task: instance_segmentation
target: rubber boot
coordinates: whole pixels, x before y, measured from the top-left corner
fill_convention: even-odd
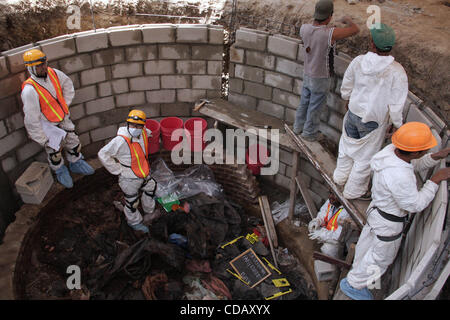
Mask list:
[[[56,170],[55,169],[56,178],[57,176],[57,181],[65,187],[68,188],[72,188],[73,186],[73,181],[70,175],[69,171],[65,165],[62,165],[61,167]]]
[[[69,165],[70,170],[74,173],[85,175],[90,175],[94,174],[95,170],[85,161],[83,159],[79,159],[79,160],[73,163],[70,162]]]
[[[354,300],[373,300],[373,296],[372,294],[367,288],[359,289],[354,288],[348,283],[347,278],[345,278],[341,280],[340,284],[340,288],[343,293],[350,298]]]

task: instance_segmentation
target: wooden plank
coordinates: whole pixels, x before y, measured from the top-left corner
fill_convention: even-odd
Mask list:
[[[333,181],[332,177],[336,162],[329,153],[325,151],[321,145],[317,142],[311,142],[305,141],[296,136],[286,123],[285,128],[288,134],[298,146],[312,164],[318,171],[324,179],[326,183],[330,186],[340,201],[357,225],[360,230],[365,223],[366,218],[364,214],[359,212],[357,208],[349,200],[344,197],[342,191]]]
[[[278,246],[278,238],[277,236],[272,214],[269,202],[267,196],[262,196],[262,203],[264,207],[264,211],[266,220],[265,220],[269,229],[272,242],[275,248],[279,247]]]
[[[333,299],[334,300],[352,300],[346,296],[346,295],[342,293],[339,286],[342,279],[345,278],[349,271],[349,269],[342,269],[335,289],[335,293]],[[356,244],[353,242],[350,246],[345,262],[349,264],[352,264],[354,257]]]
[[[318,211],[312,198],[306,185],[300,175],[295,178],[295,180],[297,185],[300,190],[300,191],[308,209],[308,211],[311,217],[311,219],[314,219],[317,215]]]
[[[259,196],[258,199],[261,210],[261,212],[266,230],[270,248],[271,250],[272,257],[274,261],[275,266],[278,270],[278,264],[277,262],[271,235],[270,234],[270,229],[269,231],[266,215],[265,210],[266,210],[265,206],[263,202],[263,197],[267,198],[266,196]]]
[[[350,269],[352,265],[348,263],[345,261],[335,258],[329,256],[319,252],[315,251],[313,254],[313,256],[315,259],[325,261],[325,262],[333,264],[339,267],[340,268]]]
[[[290,192],[289,205],[288,218],[290,223],[292,223],[293,219],[293,215],[295,210],[296,192],[297,192],[295,179],[298,169],[299,152],[295,151],[292,154],[292,173],[290,185]]]

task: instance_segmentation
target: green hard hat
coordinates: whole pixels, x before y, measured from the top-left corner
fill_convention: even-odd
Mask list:
[[[371,35],[374,43],[377,48],[381,51],[390,51],[394,45],[395,43],[395,34],[394,30],[390,27],[382,23],[374,23],[370,29]]]

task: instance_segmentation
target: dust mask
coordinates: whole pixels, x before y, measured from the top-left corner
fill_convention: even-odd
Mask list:
[[[129,132],[131,135],[132,136],[137,138],[138,137],[139,137],[142,131],[142,129],[134,128],[129,128]]]

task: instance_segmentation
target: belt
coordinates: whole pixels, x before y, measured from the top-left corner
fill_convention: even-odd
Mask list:
[[[387,242],[389,242],[394,241],[398,239],[402,236],[403,232],[400,232],[399,234],[392,236],[381,236],[377,235],[377,238],[382,241]]]
[[[379,214],[384,218],[390,221],[395,222],[406,222],[407,218],[407,216],[403,217],[396,216],[385,212],[376,207],[372,207],[372,211],[374,209],[376,209]]]

